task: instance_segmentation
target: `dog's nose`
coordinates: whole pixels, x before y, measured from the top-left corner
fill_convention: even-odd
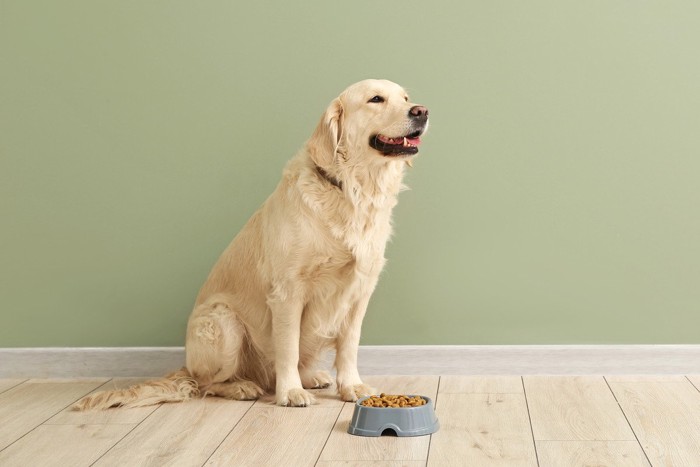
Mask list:
[[[418,106],[414,106],[409,110],[409,114],[411,117],[418,118],[422,118],[424,119],[428,117],[428,110],[427,108],[423,106],[417,105]]]

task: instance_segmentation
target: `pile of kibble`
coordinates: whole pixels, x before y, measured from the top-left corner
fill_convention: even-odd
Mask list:
[[[362,401],[361,405],[368,407],[386,408],[415,407],[424,405],[428,402],[420,396],[394,395],[388,395],[383,393],[378,396],[370,396],[367,400]]]

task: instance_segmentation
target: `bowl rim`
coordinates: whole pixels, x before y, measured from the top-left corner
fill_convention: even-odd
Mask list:
[[[355,403],[356,407],[358,407],[363,410],[380,410],[384,411],[395,410],[405,411],[406,409],[410,410],[423,409],[427,408],[433,404],[433,399],[428,396],[417,394],[401,394],[403,395],[411,397],[419,396],[427,401],[425,405],[410,407],[412,406],[404,407],[372,407],[361,405],[362,402],[376,395],[365,396],[359,399]]]

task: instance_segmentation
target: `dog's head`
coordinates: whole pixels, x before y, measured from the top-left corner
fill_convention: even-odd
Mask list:
[[[380,163],[392,160],[408,160],[418,153],[421,137],[428,128],[428,109],[411,102],[405,90],[400,86],[388,80],[369,79],[351,85],[337,98],[333,100],[323,116],[309,142],[310,154],[318,166],[329,167],[338,157],[348,162],[361,162]]]

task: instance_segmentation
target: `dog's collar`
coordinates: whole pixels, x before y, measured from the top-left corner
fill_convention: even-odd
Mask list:
[[[342,191],[342,182],[337,179],[331,175],[322,168],[320,166],[316,165],[316,170],[321,177]]]

